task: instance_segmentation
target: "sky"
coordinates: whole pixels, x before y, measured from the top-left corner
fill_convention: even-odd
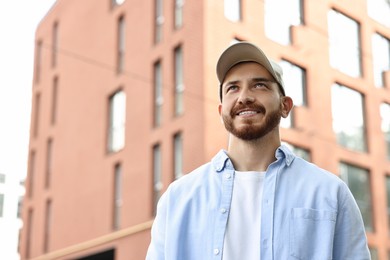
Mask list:
[[[31,94],[33,73],[34,41],[36,27],[55,2],[55,0],[22,0],[14,1],[0,0],[0,111],[0,172],[9,175],[18,176],[25,179],[27,172],[28,151],[31,105]]]

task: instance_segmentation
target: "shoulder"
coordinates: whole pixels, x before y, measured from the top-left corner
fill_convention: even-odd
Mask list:
[[[170,190],[174,191],[186,190],[201,186],[212,185],[216,180],[220,178],[220,174],[222,171],[226,161],[228,158],[225,152],[222,150],[215,155],[215,156],[211,161],[200,166],[189,173],[181,177],[170,184]]]
[[[307,161],[299,157],[295,157],[295,158],[292,164],[288,167],[291,172],[295,175],[301,175],[309,180],[313,181],[317,180],[321,182],[325,181],[328,182],[341,185],[345,183],[335,174],[329,171],[324,169],[313,163]]]

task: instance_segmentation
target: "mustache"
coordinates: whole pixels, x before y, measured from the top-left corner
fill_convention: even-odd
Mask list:
[[[238,104],[234,106],[231,111],[230,114],[231,117],[235,117],[239,111],[246,109],[258,111],[263,114],[267,113],[265,107],[261,104]]]

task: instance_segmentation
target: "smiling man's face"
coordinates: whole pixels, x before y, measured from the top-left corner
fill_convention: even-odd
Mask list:
[[[229,70],[222,85],[222,103],[219,107],[219,112],[223,120],[226,130],[238,138],[245,140],[251,140],[258,139],[268,134],[273,131],[278,131],[278,125],[283,114],[282,97],[279,91],[278,86],[269,72],[265,68],[258,64],[253,62],[245,62],[236,65]]]

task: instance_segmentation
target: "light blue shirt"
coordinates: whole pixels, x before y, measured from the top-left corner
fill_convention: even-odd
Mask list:
[[[269,165],[265,175],[264,181],[262,205],[261,232],[260,247],[262,260],[286,260],[290,259],[313,260],[333,259],[338,260],[370,260],[362,217],[355,201],[346,184],[335,175],[324,170],[296,156],[285,146],[281,146],[275,151],[276,161]],[[159,201],[156,218],[152,228],[152,238],[148,251],[146,259],[151,260],[222,260],[223,244],[231,203],[235,173],[233,165],[226,152],[222,150],[208,163],[172,183]]]

